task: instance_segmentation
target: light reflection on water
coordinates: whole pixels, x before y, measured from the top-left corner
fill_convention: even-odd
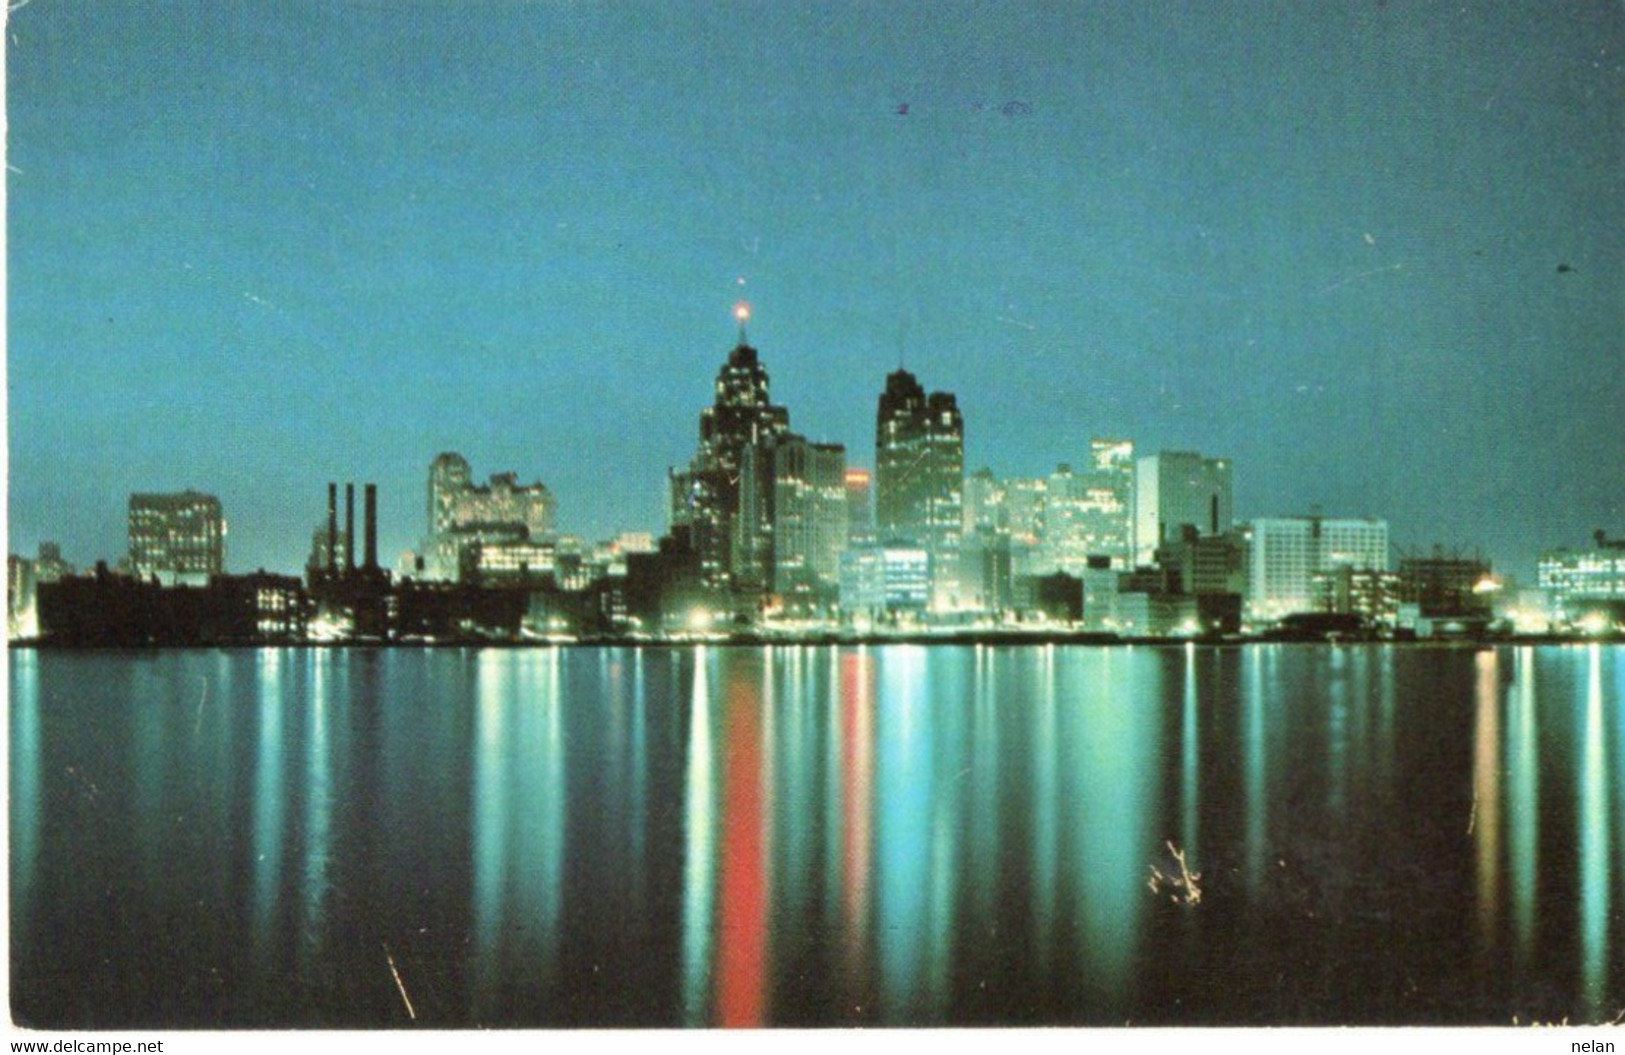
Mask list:
[[[1601,646],[1592,645],[1588,648],[1583,732],[1580,741],[1582,755],[1579,803],[1579,855],[1582,944],[1583,1014],[1586,1020],[1596,1021],[1615,1009],[1609,1007],[1608,977],[1610,876],[1608,799],[1603,717],[1603,680],[1601,672]]]
[[[965,647],[15,653],[11,670],[11,872],[15,1014],[47,1026],[387,1024],[404,1020],[407,993],[421,1025],[664,1025],[1204,1022],[1486,1022],[1611,1018],[1621,1007],[1625,840],[1625,665],[1620,648],[1092,648]],[[1148,878],[1178,872],[1170,847],[1201,875],[1202,900],[1186,905]]]

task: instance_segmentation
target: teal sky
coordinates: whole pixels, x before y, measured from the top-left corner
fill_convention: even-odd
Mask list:
[[[381,548],[389,558],[422,536],[427,465],[443,449],[463,452],[479,476],[511,469],[556,491],[562,528],[592,537],[663,528],[664,470],[692,456],[699,413],[733,338],[732,302],[753,302],[752,336],[797,432],[847,445],[852,464],[872,465],[874,401],[900,354],[928,388],[955,391],[966,418],[966,467],[1027,476],[1085,461],[1092,434],[1234,458],[1238,518],[1308,512],[1387,517],[1399,546],[1478,546],[1503,569],[1530,576],[1539,550],[1625,529],[1625,7],[1615,2],[894,4],[84,3],[32,0],[11,13],[6,32],[10,547],[21,554],[53,539],[79,565],[123,554],[127,494],[190,487],[219,494],[228,513],[230,569],[298,569],[333,479],[380,484]]]

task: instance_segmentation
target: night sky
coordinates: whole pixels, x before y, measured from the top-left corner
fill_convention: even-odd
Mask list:
[[[1477,546],[1503,570],[1530,579],[1539,550],[1625,529],[1625,4],[1507,2],[911,4],[29,3],[13,11],[7,29],[10,550],[27,555],[50,539],[77,565],[124,554],[127,494],[192,488],[220,495],[230,524],[228,569],[298,570],[324,512],[327,480],[379,483],[381,550],[388,561],[423,535],[427,465],[440,450],[464,453],[478,478],[509,469],[554,489],[561,529],[594,538],[664,528],[665,469],[693,456],[699,414],[734,337],[733,301],[752,302],[751,334],[796,432],[848,445],[849,464],[872,465],[876,397],[901,356],[927,388],[956,392],[966,420],[966,468],[1029,476],[1085,462],[1091,435],[1234,458],[1236,517],[1307,514],[1387,517],[1397,546]]]

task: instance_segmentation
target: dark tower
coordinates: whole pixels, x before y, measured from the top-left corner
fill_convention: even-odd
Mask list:
[[[354,547],[355,496],[353,483],[346,483],[346,490],[345,560],[346,572],[353,572],[355,568]]]
[[[963,474],[963,420],[953,393],[933,392],[928,396],[914,375],[903,369],[889,374],[878,404],[876,431],[876,528],[881,542],[904,541],[924,548],[930,554],[933,608],[953,608],[959,595]]]
[[[330,482],[328,486],[328,538],[326,568],[327,574],[330,578],[336,574],[337,530],[337,486],[335,482]]]
[[[377,502],[377,489],[375,484],[369,482],[365,487],[365,558],[364,567],[369,572],[377,571],[377,533],[376,524]]]
[[[715,378],[715,403],[701,412],[699,448],[687,473],[674,473],[674,522],[689,524],[706,586],[725,591],[738,584],[737,570],[749,562],[754,525],[740,525],[739,518],[743,451],[747,445],[770,446],[789,431],[788,410],[770,403],[768,374],[758,360],[758,351],[747,343],[744,325],[749,308],[739,304],[735,313],[740,325],[738,343]]]

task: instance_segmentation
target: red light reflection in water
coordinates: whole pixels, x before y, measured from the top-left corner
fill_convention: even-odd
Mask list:
[[[767,908],[761,730],[761,698],[753,685],[742,677],[733,680],[728,693],[727,744],[722,857],[717,976],[719,1024],[725,1027],[753,1027],[763,1024],[767,997],[764,968],[767,940]]]
[[[866,948],[872,835],[871,831],[873,744],[870,656],[849,652],[841,657],[841,746],[843,819],[842,830],[842,903],[845,926],[845,957],[848,977],[860,983]]]

